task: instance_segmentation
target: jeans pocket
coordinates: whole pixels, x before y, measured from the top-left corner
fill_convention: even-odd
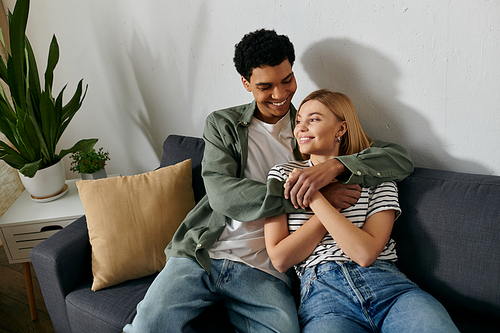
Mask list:
[[[314,279],[310,279],[306,282],[301,282],[300,293],[300,306],[302,306],[307,300],[311,294],[311,289],[312,291],[314,280],[316,279],[312,278]]]

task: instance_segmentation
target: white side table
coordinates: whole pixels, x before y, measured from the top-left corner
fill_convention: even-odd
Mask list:
[[[29,262],[30,258],[29,253],[32,248],[61,229],[65,227],[84,214],[83,206],[80,200],[76,186],[77,179],[67,180],[68,192],[62,197],[56,200],[42,203],[33,201],[25,190],[4,215],[0,219],[0,238],[4,246],[9,263],[23,263],[32,320],[37,320],[36,309]]]

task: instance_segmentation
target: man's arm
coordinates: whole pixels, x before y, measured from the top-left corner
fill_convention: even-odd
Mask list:
[[[344,164],[347,172],[336,178],[341,182],[348,184],[359,184],[365,186],[375,186],[387,181],[400,182],[413,172],[414,168],[413,163],[406,149],[398,144],[375,140],[373,145],[357,154],[336,157]]]
[[[341,156],[312,167],[301,170],[289,177],[285,186],[285,198],[290,198],[293,204],[304,208],[308,206],[313,194],[336,179],[340,182],[346,184],[359,184],[365,186],[374,186],[386,181],[401,181],[413,172],[413,164],[407,150],[398,144],[379,141],[375,141],[373,145],[357,154]]]
[[[216,120],[212,114],[207,119],[203,136],[205,141],[205,149],[202,166],[202,173],[206,190],[212,209],[228,217],[241,221],[252,221],[260,218],[279,215],[294,209],[290,202],[283,198],[283,185],[277,183],[271,186],[245,178],[239,178],[241,163],[241,154],[236,139],[236,133],[231,133],[232,129],[227,123],[223,128],[219,128],[223,123]]]

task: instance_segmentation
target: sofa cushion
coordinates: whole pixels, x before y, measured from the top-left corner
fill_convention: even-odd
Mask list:
[[[127,324],[131,323],[136,314],[136,306],[143,298],[157,274],[130,281],[95,292],[90,289],[92,282],[90,281],[79,286],[66,297],[66,304],[69,321],[72,333],[105,332],[122,332],[123,327]],[[229,317],[225,308],[221,303],[218,303],[206,309],[183,329],[183,333],[195,333],[199,332],[208,333],[234,333],[235,331],[229,320]]]
[[[166,259],[164,250],[179,225],[187,214],[194,206],[194,197],[192,188],[191,163],[189,159],[180,163],[140,175],[108,178],[96,180],[78,181],[77,185],[86,216],[90,242],[92,247],[92,269],[94,280],[92,287],[94,291],[129,280],[149,275],[159,271],[164,267]]]
[[[136,306],[143,298],[150,285],[156,276],[156,274],[133,280],[95,292],[90,290],[92,280],[79,286],[66,297],[66,304],[69,322],[71,327],[72,333],[103,332],[121,332],[126,323],[131,323],[136,313]]]
[[[198,202],[205,194],[204,183],[201,174],[201,164],[205,145],[204,140],[200,138],[176,135],[169,135],[164,142],[163,147],[163,155],[161,161],[160,168],[178,163],[187,159],[191,159],[192,167],[192,178],[195,201]]]
[[[477,325],[487,325],[494,318],[500,318],[500,298],[498,292],[491,292],[500,290],[500,240],[500,204],[500,177],[416,168],[414,173],[399,184],[402,214],[394,226],[393,236],[397,243],[398,267],[411,279],[442,302],[455,320],[473,319]],[[459,313],[454,310],[458,308],[464,309]]]

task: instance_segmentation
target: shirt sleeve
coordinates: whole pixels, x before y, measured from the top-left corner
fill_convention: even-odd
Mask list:
[[[271,179],[275,179],[281,182],[286,181],[287,177],[287,176],[283,170],[279,165],[275,165],[277,166],[272,167],[268,174],[267,180],[269,181]]]
[[[277,182],[269,185],[239,176],[242,172],[241,167],[241,148],[236,140],[237,134],[233,133],[234,129],[226,124],[223,129],[219,128],[221,122],[216,121],[211,114],[207,119],[203,136],[205,141],[205,149],[202,167],[202,173],[210,205],[213,210],[233,219],[244,222],[253,221],[261,218],[280,215],[288,211],[294,211],[292,204],[283,197],[283,186]]]
[[[387,181],[401,181],[413,172],[413,163],[406,149],[398,144],[375,140],[374,144],[370,147],[356,154],[340,156],[336,158],[348,169],[348,174],[338,177],[339,182],[347,184],[360,184],[363,186],[374,186]]]
[[[386,210],[395,210],[395,221],[401,213],[401,209],[399,204],[398,193],[397,187],[395,183],[391,181],[392,182],[385,182],[377,186],[371,187],[369,190],[369,201],[367,214],[367,218],[371,216],[376,213]]]

